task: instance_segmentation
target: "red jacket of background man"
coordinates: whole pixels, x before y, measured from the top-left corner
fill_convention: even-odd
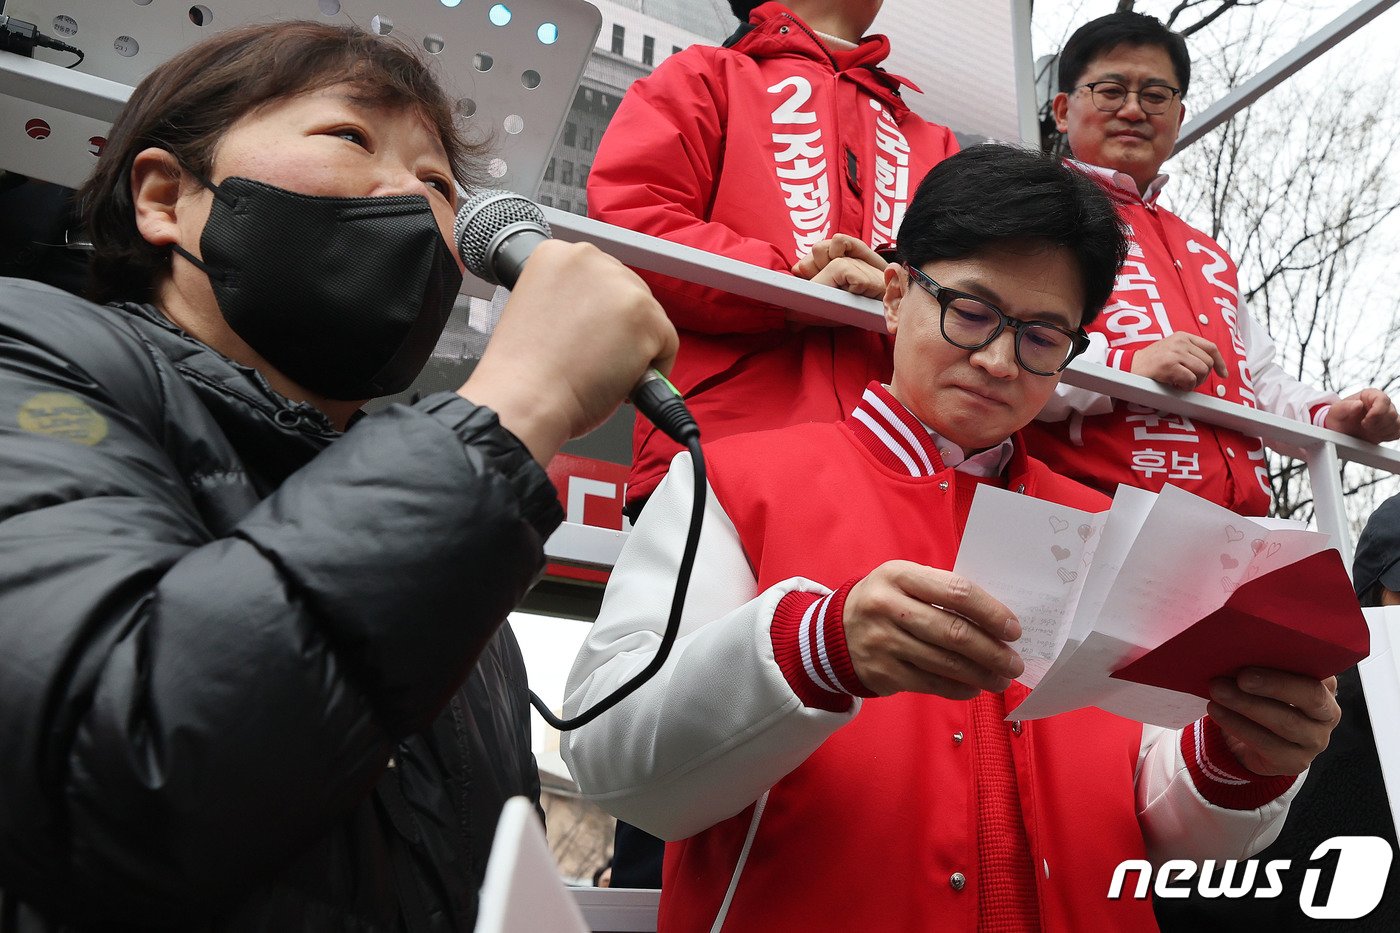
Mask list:
[[[725,48],[694,46],[667,59],[651,76],[632,84],[602,140],[588,179],[589,214],[600,220],[786,273],[816,242],[844,232],[877,247],[892,244],[906,205],[927,169],[958,149],[953,133],[914,114],[898,95],[902,80],[877,68],[890,49],[885,36],[868,37],[853,50],[833,51],[784,5],[768,2],[752,11],[749,31],[738,33]],[[651,273],[642,273],[680,332],[682,346],[671,376],[708,439],[805,421],[838,421],[855,405],[868,381],[890,377],[890,345],[886,334],[847,328],[790,325],[783,309]],[[664,475],[677,446],[641,418],[635,426],[629,500],[648,495]]]
[[[1081,165],[1111,195],[1129,231],[1130,249],[1109,302],[1087,330],[1093,342],[1086,358],[1129,372],[1135,353],[1175,332],[1194,333],[1213,342],[1226,360],[1228,375],[1223,379],[1212,370],[1195,392],[1317,424],[1336,396],[1307,387],[1285,375],[1274,362],[1273,343],[1241,306],[1236,265],[1222,246],[1154,202],[1164,176],[1149,189],[1147,199],[1115,181],[1115,172]],[[1111,494],[1120,483],[1158,491],[1168,482],[1245,515],[1266,515],[1271,495],[1263,441],[1225,428],[1061,385],[1055,400],[1023,433],[1032,452],[1058,472]],[[1088,405],[1073,401],[1080,398],[1093,399]]]

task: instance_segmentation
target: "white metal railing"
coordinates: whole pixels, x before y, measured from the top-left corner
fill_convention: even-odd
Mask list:
[[[1184,126],[1175,146],[1175,155],[1233,117],[1312,62],[1396,4],[1397,0],[1360,0],[1351,7],[1304,39],[1279,58],[1205,108]]]
[[[657,929],[660,890],[623,888],[596,888],[578,887],[569,889],[590,930],[600,933],[651,933]]]
[[[0,94],[58,109],[80,116],[109,123],[115,119],[133,90],[131,86],[82,72],[72,71],[41,60],[8,53],[0,55]]]
[[[1271,446],[1302,450],[1314,493],[1317,527],[1330,535],[1349,567],[1352,557],[1353,544],[1343,505],[1340,471],[1342,462],[1354,462],[1400,475],[1400,452],[1332,431],[1196,393],[1167,389],[1152,380],[1076,359],[1062,377],[1067,384],[1263,438]],[[629,265],[715,287],[740,296],[778,305],[837,323],[882,331],[885,326],[880,303],[784,274],[550,208],[543,211],[559,239],[593,243]],[[625,539],[625,533],[567,523],[546,546],[551,558],[610,568]]]

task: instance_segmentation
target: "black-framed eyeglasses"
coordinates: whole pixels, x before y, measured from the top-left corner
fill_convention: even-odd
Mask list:
[[[1162,84],[1153,84],[1142,87],[1136,91],[1131,91],[1121,83],[1116,81],[1097,81],[1078,86],[1090,89],[1091,99],[1096,109],[1105,112],[1117,112],[1125,105],[1129,96],[1137,96],[1141,111],[1150,115],[1160,115],[1166,112],[1175,98],[1182,92],[1178,88]]]
[[[1051,376],[1061,371],[1090,345],[1088,338],[1082,331],[1073,331],[1045,321],[1023,321],[1010,317],[993,305],[974,295],[941,286],[924,272],[913,265],[905,265],[910,277],[940,305],[940,330],[945,340],[961,349],[978,350],[990,344],[1009,326],[1015,333],[1015,356],[1021,368],[1036,375]]]

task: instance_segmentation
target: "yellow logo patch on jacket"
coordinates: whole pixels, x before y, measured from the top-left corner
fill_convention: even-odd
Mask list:
[[[28,432],[60,438],[88,446],[94,446],[104,439],[108,432],[108,421],[84,400],[68,393],[46,392],[34,395],[21,404],[18,410],[18,426]]]

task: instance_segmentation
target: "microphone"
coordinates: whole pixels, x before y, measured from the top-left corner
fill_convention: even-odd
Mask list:
[[[458,211],[453,230],[453,240],[468,270],[489,283],[512,290],[529,256],[540,243],[552,237],[552,232],[539,206],[525,197],[504,190],[482,189],[468,199]]]
[[[471,273],[490,283],[513,289],[529,256],[540,243],[553,235],[539,205],[521,195],[500,189],[482,189],[468,199],[458,211],[453,230],[453,240],[464,263]],[[629,399],[643,415],[671,438],[684,446],[699,437],[699,429],[675,387],[657,369],[648,369],[633,389]]]

